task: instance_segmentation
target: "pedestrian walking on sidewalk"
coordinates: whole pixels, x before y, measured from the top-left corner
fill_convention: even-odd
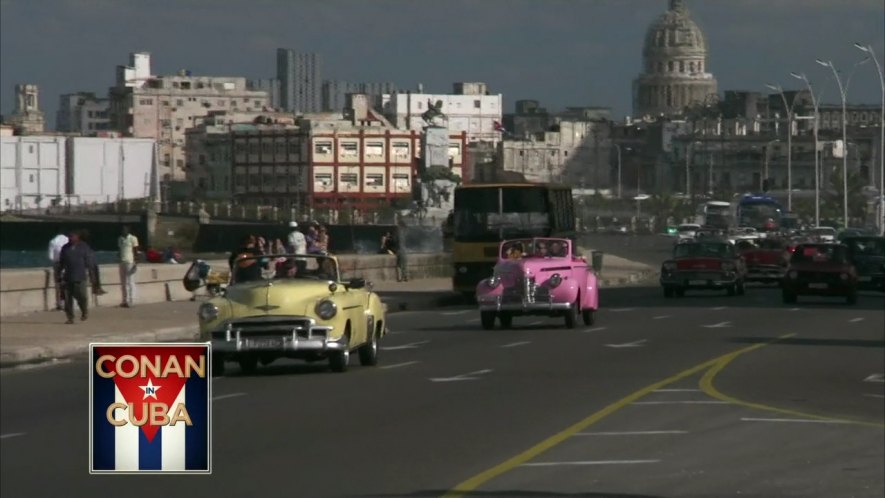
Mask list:
[[[92,286],[92,293],[98,296],[103,295],[108,293],[102,287],[100,273],[97,260],[93,252],[93,263],[90,269],[89,269]],[[93,250],[91,236],[90,232],[86,229],[82,229],[80,232],[80,240],[85,243]]]
[[[70,234],[69,241],[62,249],[59,257],[65,296],[65,311],[67,318],[66,324],[74,324],[74,313],[73,304],[75,299],[81,312],[81,320],[86,320],[88,316],[88,287],[93,273],[92,269],[95,265],[95,256],[91,247],[81,239],[81,232],[75,231]]]
[[[134,302],[136,289],[135,287],[134,276],[137,270],[136,257],[139,251],[139,243],[138,238],[131,234],[128,226],[123,226],[121,234],[118,240],[119,273],[120,277],[122,300],[121,307],[127,308],[131,307]]]
[[[64,309],[64,292],[61,277],[60,254],[62,249],[69,241],[68,236],[64,234],[59,227],[56,237],[50,240],[48,247],[48,257],[52,265],[55,296],[55,309],[60,310]]]
[[[387,244],[390,250],[394,252],[396,259],[397,282],[408,281],[408,264],[406,251],[402,236],[402,232],[399,228],[395,233],[391,234],[388,239]]]

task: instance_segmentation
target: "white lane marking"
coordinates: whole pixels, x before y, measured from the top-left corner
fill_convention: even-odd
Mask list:
[[[11,433],[0,435],[0,440],[5,439],[22,436],[26,435],[26,433],[22,432],[18,432],[20,433]]]
[[[727,322],[720,322],[715,324],[709,325],[705,325],[702,327],[709,328],[726,328],[731,327],[731,322],[725,321]]]
[[[476,323],[480,322],[480,319],[478,318],[474,318],[466,321],[466,323]]]
[[[668,318],[672,315],[661,315],[653,317],[655,320]]]
[[[653,392],[699,392],[700,390],[701,389],[683,388],[668,388],[664,389],[658,389]]]
[[[450,382],[470,380],[477,380],[476,376],[489,373],[494,370],[489,369],[480,370],[458,375],[452,377],[434,378],[428,378],[433,382]]]
[[[850,320],[849,321],[849,322],[854,323],[859,322],[864,320],[864,318],[862,317],[857,317],[859,318],[854,318]]]
[[[596,328],[592,328],[583,330],[583,332],[595,332],[605,330],[608,328],[606,327],[594,327]]]
[[[529,326],[534,326],[543,324],[545,322],[542,320],[539,320],[535,321],[528,323]]]
[[[613,312],[627,312],[635,310],[637,308],[614,308],[616,309],[611,309],[608,311]]]
[[[647,340],[644,339],[639,340],[627,343],[617,344],[606,344],[605,347],[618,348],[625,348],[642,347]]]
[[[885,399],[885,395],[877,394],[868,394],[866,393],[862,395],[866,397],[876,398],[880,398]]]
[[[701,400],[681,400],[679,401],[639,401],[631,403],[634,405],[657,405],[680,404],[729,404],[725,401]]]
[[[475,310],[457,310],[459,311],[454,311],[442,312],[441,314],[445,316],[451,316],[465,314],[471,312]]]
[[[603,460],[599,461],[574,461],[552,462],[538,462],[521,464],[521,466],[528,467],[566,466],[593,465],[608,465],[631,464],[656,463],[660,462],[660,460]]]
[[[248,393],[239,392],[241,393],[232,393],[213,397],[213,401],[243,396],[244,396]]]
[[[798,311],[802,308],[795,307],[797,308],[792,308],[788,310],[790,311],[794,311],[792,312]]]
[[[381,350],[388,351],[400,350],[409,349],[415,349],[424,344],[425,344],[431,341],[419,341],[421,342],[416,342],[395,346],[382,347]]]
[[[385,365],[378,368],[382,369],[390,369],[397,368],[419,363],[418,361],[408,361],[410,362],[396,363],[398,364]]]
[[[846,424],[852,422],[839,420],[828,420],[806,419],[773,418],[755,418],[743,417],[739,420],[743,421],[772,422],[814,423],[833,424]]]
[[[577,436],[610,436],[633,435],[652,435],[675,434],[687,434],[689,431],[681,430],[656,430],[654,431],[633,431],[611,432],[583,432],[574,434]]]
[[[721,307],[715,307],[711,309],[716,311],[723,310],[727,309],[727,306],[719,306]]]
[[[531,344],[531,341],[521,341],[519,342],[515,342],[500,346],[502,348],[507,348],[516,347],[524,345]]]
[[[873,374],[864,379],[865,382],[874,382],[885,383],[885,374]]]

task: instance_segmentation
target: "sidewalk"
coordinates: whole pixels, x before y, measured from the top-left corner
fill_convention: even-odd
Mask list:
[[[64,311],[37,312],[0,318],[0,368],[32,363],[46,362],[87,353],[89,342],[155,342],[193,340],[198,332],[196,312],[200,304],[207,299],[201,295],[196,301],[177,301],[138,305],[132,308],[103,307],[91,310],[89,319],[84,322],[77,320],[74,325],[66,325]],[[389,313],[431,309],[454,304],[463,304],[461,297],[451,291],[451,278],[428,278],[404,282],[380,281],[372,286],[387,305]],[[600,288],[616,287],[638,282],[652,274],[652,269],[645,265],[606,254],[600,279]]]

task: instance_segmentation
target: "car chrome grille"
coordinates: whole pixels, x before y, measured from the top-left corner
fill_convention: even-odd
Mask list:
[[[277,318],[265,316],[251,319],[247,318],[230,321],[225,328],[226,330],[217,331],[213,334],[222,337],[226,336],[228,329],[234,337],[238,331],[241,337],[256,338],[277,338],[281,336],[290,336],[294,333],[298,339],[318,339],[326,337],[326,331],[322,330],[311,329],[312,320],[306,317],[281,317]]]

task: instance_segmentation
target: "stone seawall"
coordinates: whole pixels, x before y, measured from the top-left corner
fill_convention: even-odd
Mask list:
[[[0,269],[0,317],[54,309],[54,285],[51,269]],[[190,299],[193,294],[185,290],[182,280],[190,264],[160,264],[140,263],[135,275],[137,286],[135,304],[141,304]],[[338,257],[342,279],[361,277],[371,281],[396,280],[395,257],[390,255],[343,255]],[[450,254],[409,254],[408,261],[410,278],[415,279],[451,276],[452,268]],[[118,268],[114,265],[100,265],[100,276],[103,288],[109,293],[102,296],[92,296],[92,304],[96,306],[116,306],[122,301]],[[208,261],[215,268],[227,268],[227,260]]]

